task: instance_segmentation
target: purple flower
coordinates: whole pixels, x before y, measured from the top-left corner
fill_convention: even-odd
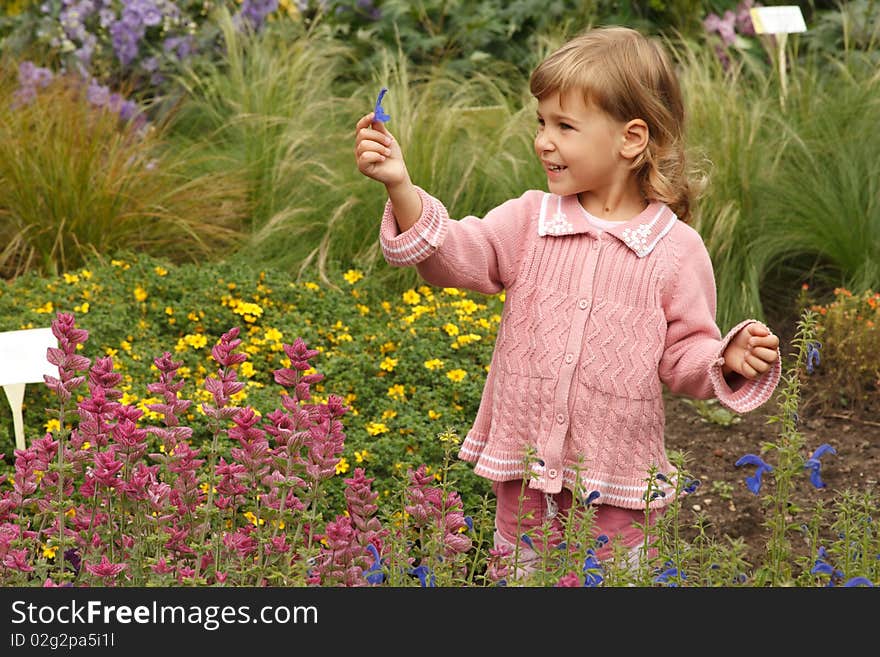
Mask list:
[[[817,488],[823,488],[827,485],[821,480],[820,475],[821,464],[819,459],[826,453],[836,454],[836,450],[827,443],[819,446],[806,462],[804,467],[810,470],[810,482]]]
[[[820,342],[812,341],[807,344],[806,369],[807,373],[811,375],[814,371],[814,368],[820,364],[820,354],[819,350],[822,346]]]
[[[94,79],[92,79],[87,89],[87,100],[94,105],[98,107],[102,107],[109,104],[110,96],[109,86],[101,85]]]
[[[375,104],[374,115],[374,120],[382,122],[388,122],[391,118],[382,107],[381,103],[388,90],[386,87],[382,87],[379,93]]]
[[[750,491],[756,495],[759,493],[762,483],[762,476],[764,472],[770,472],[774,469],[759,457],[753,454],[747,454],[736,461],[735,466],[739,467],[743,465],[755,465],[757,468],[754,475],[746,478],[746,483]]]

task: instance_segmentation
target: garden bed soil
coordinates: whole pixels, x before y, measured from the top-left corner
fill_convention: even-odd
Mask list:
[[[682,524],[691,526],[700,510],[711,522],[710,534],[722,541],[724,536],[743,538],[747,546],[747,560],[754,566],[764,562],[768,532],[764,525],[767,510],[761,503],[773,480],[765,476],[762,492],[756,496],[746,487],[745,478],[754,474],[755,467],[736,468],[735,463],[741,456],[750,453],[760,455],[761,443],[778,440],[780,424],[767,422],[768,418],[779,414],[778,389],[773,398],[759,408],[740,417],[740,422],[726,426],[704,421],[696,409],[681,397],[668,395],[666,399],[667,426],[666,437],[667,449],[688,453],[687,467],[690,473],[701,481],[701,486],[683,503]],[[871,491],[875,500],[880,491],[880,414],[870,414],[853,417],[843,411],[819,413],[801,410],[798,428],[804,440],[806,459],[820,444],[829,443],[837,454],[826,453],[821,459],[821,478],[827,486],[819,490],[810,483],[807,473],[796,479],[796,489],[791,499],[806,523],[817,501],[822,499],[829,507],[843,490]],[[792,548],[796,555],[807,555],[810,547],[794,538]],[[775,453],[765,454],[765,459],[773,466]]]

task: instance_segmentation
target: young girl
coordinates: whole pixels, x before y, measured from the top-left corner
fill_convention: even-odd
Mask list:
[[[442,203],[411,183],[399,144],[372,112],[358,120],[355,151],[359,171],[385,185],[389,198],[380,227],[380,243],[387,262],[395,266],[415,265],[426,282],[436,286],[465,288],[488,294],[507,291],[502,318],[477,417],[460,449],[459,458],[475,463],[475,473],[492,480],[497,499],[495,544],[512,548],[522,533],[568,511],[574,490],[596,503],[593,535],[605,534],[635,551],[644,538],[632,523],[645,521],[645,505],[660,511],[673,495],[646,497],[649,469],[667,474],[673,471],[665,453],[662,387],[700,399],[713,398],[740,414],[756,408],[769,398],[780,378],[779,339],[757,320],[744,320],[722,337],[715,321],[716,292],[711,261],[699,234],[688,225],[692,190],[686,175],[683,128],[684,108],[678,80],[662,47],[632,29],[612,27],[592,30],[562,46],[537,67],[530,78],[530,91],[537,100],[536,154],[546,171],[549,193],[532,190],[493,209],[483,218],[450,219]],[[528,561],[537,555],[523,544],[518,552]],[[613,549],[610,542],[597,555],[603,559]]]

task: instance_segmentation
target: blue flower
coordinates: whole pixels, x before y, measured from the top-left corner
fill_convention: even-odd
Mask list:
[[[436,587],[435,576],[429,567],[425,565],[420,565],[420,566],[408,569],[409,574],[417,576],[423,588],[428,587]],[[430,574],[430,580],[427,579]]]
[[[762,483],[762,476],[764,472],[770,472],[774,469],[759,457],[753,454],[747,454],[736,461],[735,466],[739,467],[743,465],[753,465],[757,466],[755,474],[745,479],[748,489],[756,495],[759,493]]]
[[[808,374],[812,374],[814,371],[814,367],[820,365],[820,354],[819,350],[822,346],[820,342],[812,341],[807,343],[806,370]]]
[[[699,479],[694,479],[688,478],[685,483],[684,492],[690,494],[692,493],[700,486],[701,482]]]
[[[371,584],[381,584],[384,580],[385,576],[381,566],[381,560],[377,548],[372,543],[368,543],[366,549],[372,554],[374,561],[370,568],[365,573],[366,580]]]
[[[534,550],[534,545],[531,539],[527,534],[523,534],[521,537],[521,541],[526,544],[529,548]]]
[[[843,578],[844,574],[841,570],[834,568],[829,562],[829,556],[824,546],[820,546],[818,550],[818,554],[814,564],[810,571],[811,574],[822,574],[830,576],[827,586],[833,586],[834,582]]]
[[[469,531],[473,532],[474,525],[473,524],[473,520],[471,516],[464,516],[464,521]]]
[[[595,490],[590,492],[588,496],[584,499],[584,505],[590,505],[592,502],[600,497],[600,491]]]
[[[595,553],[592,549],[588,549],[582,570],[585,574],[584,587],[596,587],[604,581],[604,577],[601,573],[603,569],[601,564],[596,557]]]
[[[668,568],[657,576],[654,580],[655,583],[665,583],[669,586],[673,587],[678,586],[678,582],[686,580],[686,575],[677,568],[670,565],[672,563],[667,561]]]
[[[599,549],[609,542],[609,537],[605,534],[600,534],[595,540],[596,545]]]
[[[819,446],[806,462],[804,467],[810,470],[810,482],[817,488],[823,488],[827,485],[820,479],[820,467],[821,469],[820,457],[826,453],[836,454],[836,450],[827,443]]]
[[[857,587],[859,586],[874,587],[873,583],[868,579],[864,577],[855,577],[846,581],[842,586],[845,587]]]
[[[382,107],[381,103],[388,90],[386,87],[382,87],[379,93],[375,104],[374,115],[374,120],[382,122],[388,122],[391,118]]]

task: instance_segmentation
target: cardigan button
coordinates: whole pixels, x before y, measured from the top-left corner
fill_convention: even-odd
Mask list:
[[[548,476],[551,478],[556,478],[558,473],[556,469],[550,469],[548,472]]]
[[[556,418],[557,422],[561,424],[564,423],[566,418],[564,414],[560,413],[556,415]]]
[[[586,299],[580,299],[578,303],[578,307],[581,309],[586,309],[588,305],[588,300]]]
[[[573,354],[569,353],[565,355],[565,361],[566,363],[570,363],[572,362],[574,357]]]

